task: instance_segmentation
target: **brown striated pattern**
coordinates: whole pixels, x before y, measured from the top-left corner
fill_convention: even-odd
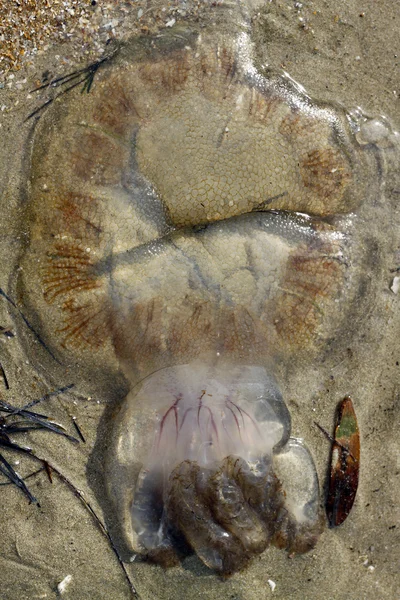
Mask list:
[[[129,149],[103,133],[99,131],[84,128],[74,137],[73,148],[71,151],[71,160],[73,169],[76,175],[86,182],[89,181],[96,185],[114,185],[120,183],[123,169],[127,162],[129,157]]]
[[[283,342],[293,347],[307,345],[317,338],[317,330],[324,322],[325,310],[333,301],[342,287],[345,265],[340,257],[336,254],[339,249],[330,244],[317,249],[303,246],[295,250],[289,258],[285,276],[279,285],[280,293],[277,298],[275,313],[273,321],[277,332]]]
[[[150,84],[152,88],[159,96],[172,95],[176,94],[184,88],[191,69],[186,50],[177,52],[167,58],[153,62],[149,61],[140,65],[138,71],[142,81],[146,84]]]
[[[251,88],[248,93],[250,94],[248,112],[250,119],[260,123],[265,123],[277,110],[281,104],[281,100],[276,94],[262,94],[256,88]]]
[[[68,192],[62,193],[61,191],[55,203],[55,214],[51,211],[48,216],[50,225],[54,233],[58,233],[61,235],[68,234],[72,235],[74,239],[84,241],[98,245],[101,234],[103,230],[99,222],[98,207],[96,199],[92,196],[79,194],[75,194]]]
[[[62,337],[62,346],[77,348],[88,347],[95,349],[102,347],[108,341],[110,334],[110,321],[108,308],[104,300],[103,296],[99,296],[96,303],[92,297],[84,303],[79,303],[76,298],[71,298],[62,304],[62,308],[65,314],[65,326],[58,330]]]
[[[44,297],[51,304],[61,301],[60,307],[63,315],[63,325],[56,330],[61,337],[61,346],[77,347],[88,346],[95,348],[102,346],[109,336],[108,315],[106,308],[104,292],[104,281],[93,272],[95,263],[88,249],[81,247],[77,242],[67,241],[65,242],[55,242],[47,255],[47,261],[41,273]]]
[[[94,264],[89,252],[82,248],[77,243],[71,242],[55,242],[53,248],[48,252],[46,265],[42,271],[42,278],[44,289],[44,294],[47,301],[52,302],[60,296],[64,296],[68,294],[73,293],[97,289],[101,284],[96,275],[92,273]]]
[[[236,85],[241,83],[241,77],[238,68],[236,53],[232,47],[220,46],[216,48],[202,49],[199,59],[193,61],[193,67],[196,73],[196,84],[204,95],[209,100],[222,102],[232,99],[236,93]]]
[[[139,119],[140,117],[135,106],[133,94],[128,92],[121,81],[121,75],[112,77],[104,86],[103,94],[100,101],[98,101],[93,110],[93,119],[96,124],[113,134],[126,138],[132,126],[135,114]]]
[[[331,148],[316,148],[306,153],[306,155],[300,158],[300,172],[303,183],[305,187],[317,192],[321,198],[328,199],[342,193],[351,179],[351,173],[350,168],[342,153]]]
[[[310,138],[318,132],[318,121],[300,112],[298,108],[292,108],[282,119],[278,129],[279,133],[289,140],[291,143],[302,144],[302,140],[306,137],[310,137]]]
[[[155,353],[161,354],[165,352],[165,341],[160,333],[163,331],[163,303],[161,298],[153,298],[148,302],[137,303],[131,306],[127,312],[120,318],[113,320],[112,325],[112,329],[114,344],[118,355],[124,360],[131,360],[133,355],[139,363]],[[128,337],[125,332],[132,332]]]

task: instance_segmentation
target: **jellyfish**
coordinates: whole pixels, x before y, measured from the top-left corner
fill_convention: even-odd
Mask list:
[[[379,168],[372,130],[391,135],[386,122],[373,127],[365,116],[314,100],[286,74],[254,63],[250,38],[242,30],[229,34],[180,23],[157,37],[136,38],[124,44],[98,72],[90,94],[68,93],[57,99],[35,125],[30,148],[26,215],[29,231],[18,286],[24,309],[52,352],[74,371],[99,382],[107,368],[122,373],[130,388],[110,421],[104,469],[105,487],[122,540],[130,553],[140,553],[165,566],[175,565],[187,552],[195,552],[207,566],[225,575],[235,572],[271,545],[299,554],[314,548],[323,527],[318,480],[314,460],[302,439],[292,436],[290,414],[282,390],[282,372],[330,351],[353,330],[349,324],[363,309],[360,292],[372,285],[364,267],[370,263],[364,236],[357,225],[363,205],[379,194]]]

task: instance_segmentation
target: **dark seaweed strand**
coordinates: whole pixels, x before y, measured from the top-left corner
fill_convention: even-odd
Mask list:
[[[26,431],[30,429],[47,429],[57,434],[62,436],[75,443],[79,443],[79,440],[67,433],[63,427],[54,422],[49,420],[48,416],[33,412],[25,409],[25,407],[17,408],[0,399],[0,412],[6,412],[8,415],[4,418],[4,422],[10,417],[18,415],[26,418],[25,421],[20,421],[17,425],[17,423],[4,424],[0,425],[0,446],[2,442],[1,434],[10,432],[15,433]],[[30,403],[26,406],[31,406],[52,396],[57,395],[72,387],[72,385],[70,385],[45,395],[41,398]]]
[[[1,334],[8,338],[12,338],[15,335],[11,327],[6,327],[0,326],[0,334]]]
[[[44,348],[57,364],[61,365],[62,364],[56,357],[48,347],[42,339],[39,334],[35,329],[29,322],[22,312],[13,300],[6,294],[2,288],[0,288],[0,294],[18,313],[28,328],[34,335],[37,340],[43,348]]]
[[[77,432],[78,435],[83,443],[87,443],[86,442],[85,438],[77,422],[76,417],[71,417],[74,427]]]
[[[50,471],[54,471],[61,481],[73,492],[76,497],[78,497],[86,509],[91,515],[96,524],[100,530],[107,539],[113,552],[116,557],[123,572],[133,598],[138,600],[140,597],[129,576],[128,572],[107,528],[88,501],[84,497],[81,491],[64,475],[53,465],[32,453],[33,457],[38,460],[47,465],[47,467]]]
[[[45,468],[44,466],[36,470],[22,478],[21,479],[25,482],[26,480],[31,478],[37,475],[45,470]],[[0,482],[0,487],[4,486],[13,485],[13,482],[11,481],[6,481],[4,482]]]
[[[9,462],[5,459],[0,452],[0,471],[9,479],[11,483],[15,484],[25,495],[28,499],[29,503],[33,503],[40,506],[35,496],[31,493],[29,489],[24,482],[23,478],[17,473]]]
[[[40,398],[29,403],[25,407],[17,408],[0,399],[0,413],[7,413],[6,417],[1,417],[0,424],[0,448],[21,452],[29,455],[33,454],[31,448],[19,445],[10,438],[10,434],[23,433],[34,430],[41,430],[46,429],[63,436],[75,443],[79,443],[78,439],[68,434],[62,426],[50,421],[46,415],[42,415],[25,409],[34,405],[52,396],[57,395],[73,387],[73,385],[69,385],[49,393]],[[20,476],[0,452],[0,470],[9,480],[9,482],[15,484],[25,494],[29,501],[39,505],[37,500],[30,491]],[[9,417],[14,417],[17,415],[24,418],[17,421],[8,422]]]
[[[320,425],[315,421],[314,422],[314,423],[318,428],[325,436],[331,443],[332,445],[334,444],[341,448],[344,452],[354,460],[355,460],[355,458],[349,450],[348,448],[347,448],[339,442],[333,437]]]
[[[123,571],[133,598],[139,599],[139,596],[131,580],[120,555],[107,529],[90,504],[86,500],[83,495],[66,476],[48,461],[35,454],[31,448],[19,445],[11,440],[8,433],[19,433],[34,429],[49,429],[56,433],[63,435],[72,441],[79,442],[76,438],[69,435],[59,426],[46,420],[48,417],[25,409],[34,405],[52,396],[57,395],[72,388],[72,383],[29,403],[21,408],[16,408],[0,399],[0,412],[7,412],[7,417],[18,415],[25,417],[29,421],[21,421],[7,424],[4,418],[2,424],[0,421],[0,447],[25,454],[42,464],[42,468],[38,472],[45,469],[51,483],[52,481],[51,473],[55,472],[62,482],[66,484],[81,501],[107,539]],[[0,472],[6,476],[10,483],[15,484],[24,494],[30,503],[34,503],[38,506],[41,506],[36,498],[30,491],[23,479],[0,452]],[[80,437],[84,439],[78,426],[77,428]]]
[[[93,83],[94,78],[99,68],[112,58],[118,50],[117,48],[116,50],[105,57],[79,70],[70,73],[64,76],[59,77],[52,81],[42,85],[32,90],[31,93],[39,91],[48,88],[61,88],[66,85],[60,92],[60,93],[49,99],[27,116],[24,122],[26,122],[43,111],[49,105],[63,95],[82,84],[83,84],[81,93],[89,93]],[[72,85],[67,85],[73,81]]]
[[[46,471],[51,481],[51,473],[54,472],[58,477],[74,494],[82,503],[87,511],[89,512],[99,529],[107,539],[113,552],[115,555],[123,572],[130,589],[132,596],[135,600],[139,600],[140,597],[129,576],[128,572],[107,528],[88,501],[84,497],[83,493],[56,467],[53,464],[37,455],[30,449],[25,449],[17,447],[16,450],[26,453],[35,460],[41,463],[42,466]],[[37,501],[28,490],[23,482],[22,478],[18,476],[20,485],[22,483],[32,498],[32,502],[37,502]]]
[[[14,413],[18,414],[21,410],[24,411],[31,408],[37,404],[46,400],[52,397],[57,396],[73,388],[75,384],[69,384],[65,386],[57,389],[44,395],[40,398],[32,401],[25,405],[21,408],[16,408]]]
[[[2,376],[4,383],[5,389],[8,390],[9,390],[9,385],[7,377],[4,369],[0,361],[0,375]]]

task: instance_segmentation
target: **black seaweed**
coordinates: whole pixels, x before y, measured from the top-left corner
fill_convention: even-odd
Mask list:
[[[56,88],[62,90],[50,98],[33,111],[26,117],[25,122],[38,115],[59,97],[79,86],[82,85],[81,93],[89,93],[91,89],[95,76],[101,66],[102,66],[112,58],[117,50],[81,69],[74,71],[63,76],[57,77],[30,91],[32,93],[47,89]]]

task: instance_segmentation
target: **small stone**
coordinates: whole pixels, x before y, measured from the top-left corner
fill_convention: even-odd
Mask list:
[[[57,591],[60,595],[64,593],[71,582],[72,580],[72,575],[67,575],[57,586]]]
[[[400,278],[399,276],[395,276],[390,287],[391,291],[395,294],[399,294],[398,293],[400,289]]]

